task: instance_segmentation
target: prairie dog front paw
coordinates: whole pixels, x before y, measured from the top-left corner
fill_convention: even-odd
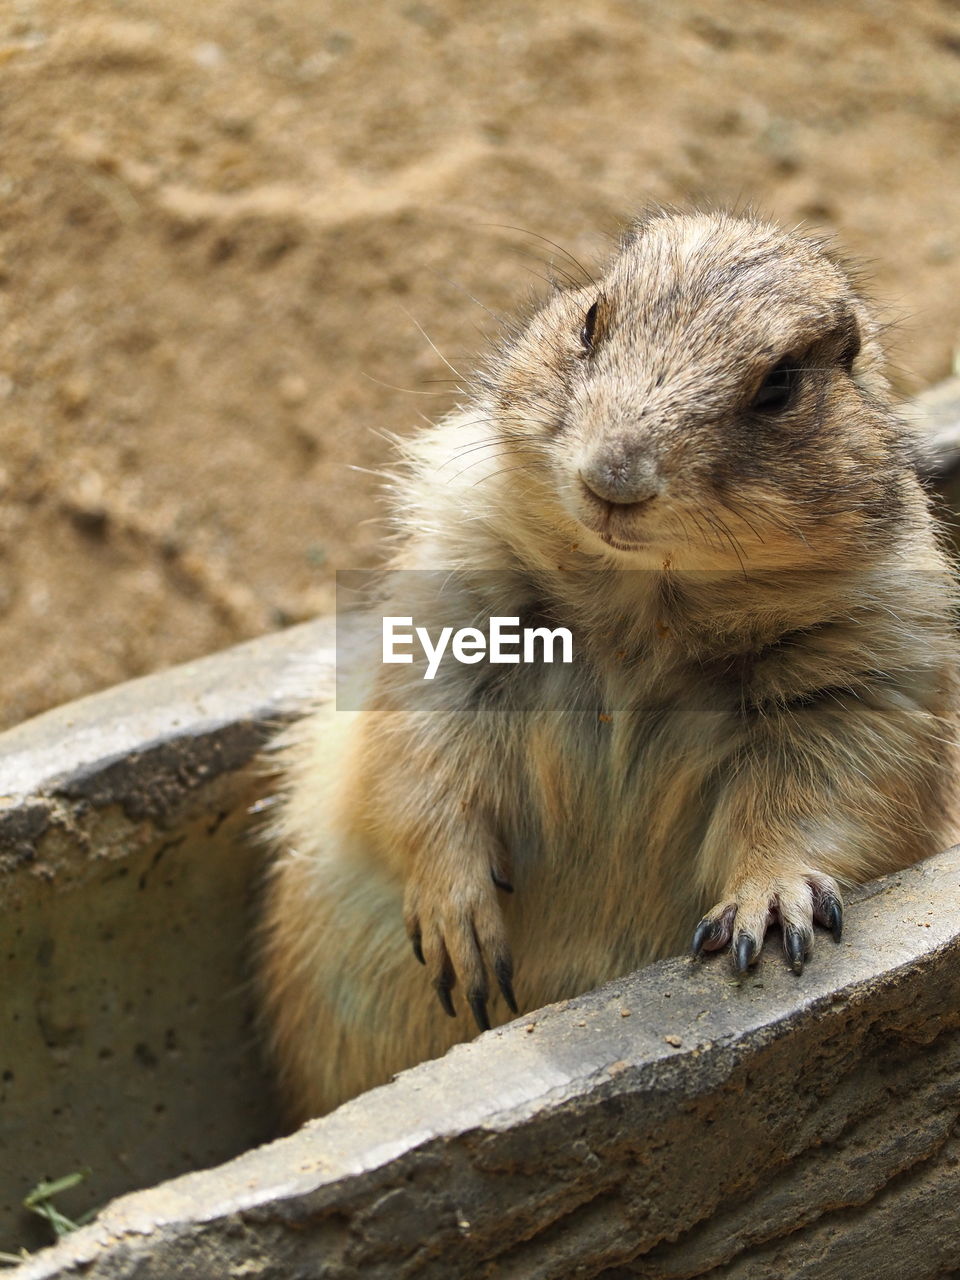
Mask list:
[[[718,951],[731,944],[735,970],[742,975],[756,962],[768,928],[775,922],[780,924],[787,961],[795,973],[801,973],[806,959],[813,950],[814,923],[830,929],[835,941],[839,942],[842,930],[842,902],[837,881],[827,875],[806,869],[744,875],[732,883],[722,898],[699,922],[693,936],[692,951],[695,958],[707,951]]]
[[[461,982],[478,1028],[482,1031],[490,1029],[487,1003],[490,993],[489,973],[493,974],[509,1009],[516,1015],[518,1008],[513,989],[513,966],[497,889],[512,893],[512,887],[499,870],[488,865],[450,866],[445,872],[434,863],[428,870],[421,868],[407,884],[404,906],[405,924],[416,958],[426,966],[442,1008],[450,1017],[457,1016],[451,993],[457,982]]]

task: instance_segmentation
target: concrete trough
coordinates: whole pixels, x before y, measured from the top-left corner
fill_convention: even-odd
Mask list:
[[[57,708],[0,738],[0,877],[3,1013],[0,1037],[0,1250],[36,1249],[48,1236],[21,1201],[38,1181],[89,1168],[85,1182],[56,1202],[71,1216],[106,1204],[95,1220],[10,1271],[19,1280],[46,1278],[369,1277],[757,1277],[939,1277],[960,1268],[960,849],[850,894],[843,944],[820,937],[814,960],[798,980],[769,946],[760,971],[737,983],[725,961],[667,960],[571,1002],[526,1014],[281,1139],[256,1036],[247,958],[263,853],[251,837],[251,808],[270,788],[257,753],[283,712],[297,668],[308,656],[332,674],[332,625],[321,621]],[[921,404],[935,472],[959,436],[956,389]]]

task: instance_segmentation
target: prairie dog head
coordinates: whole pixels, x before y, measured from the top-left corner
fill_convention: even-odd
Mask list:
[[[637,223],[596,283],[556,293],[494,364],[485,382],[505,438],[526,461],[503,481],[585,550],[623,568],[669,565],[680,569],[825,567],[890,543],[907,509],[920,510],[923,502],[908,466],[904,429],[891,411],[874,321],[849,276],[817,241],[746,216],[657,212]]]

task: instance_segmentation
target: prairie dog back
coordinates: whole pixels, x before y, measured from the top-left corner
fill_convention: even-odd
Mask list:
[[[322,708],[304,715],[282,744],[283,800],[273,835],[279,854],[268,888],[262,961],[263,1004],[292,1118],[318,1114],[499,1019],[576,993],[690,943],[697,955],[730,947],[736,971],[749,969],[771,924],[780,926],[786,962],[800,974],[819,924],[840,937],[842,886],[910,863],[956,840],[957,643],[952,623],[956,587],[882,371],[875,318],[847,272],[817,241],[748,217],[655,212],[637,222],[595,283],[559,290],[504,342],[478,377],[469,402],[408,444],[393,486],[399,544],[376,614],[409,617],[433,635],[455,620],[500,616],[570,627],[577,659],[564,665],[442,662],[429,686],[398,665],[373,669],[365,708],[352,714]]]

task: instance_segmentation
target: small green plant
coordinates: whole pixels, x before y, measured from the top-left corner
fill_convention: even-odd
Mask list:
[[[51,1181],[40,1181],[23,1200],[23,1207],[46,1220],[50,1225],[57,1240],[91,1220],[95,1215],[95,1210],[85,1213],[75,1220],[68,1217],[53,1204],[53,1198],[78,1185],[88,1176],[90,1170],[80,1170]],[[18,1265],[30,1256],[28,1251],[23,1249],[17,1254],[0,1252],[0,1265]]]
[[[23,1204],[25,1208],[46,1219],[50,1224],[57,1239],[78,1228],[94,1216],[93,1211],[85,1214],[75,1221],[63,1214],[52,1202],[54,1197],[80,1184],[88,1175],[90,1170],[86,1169],[71,1173],[52,1181],[42,1181],[25,1197]]]

